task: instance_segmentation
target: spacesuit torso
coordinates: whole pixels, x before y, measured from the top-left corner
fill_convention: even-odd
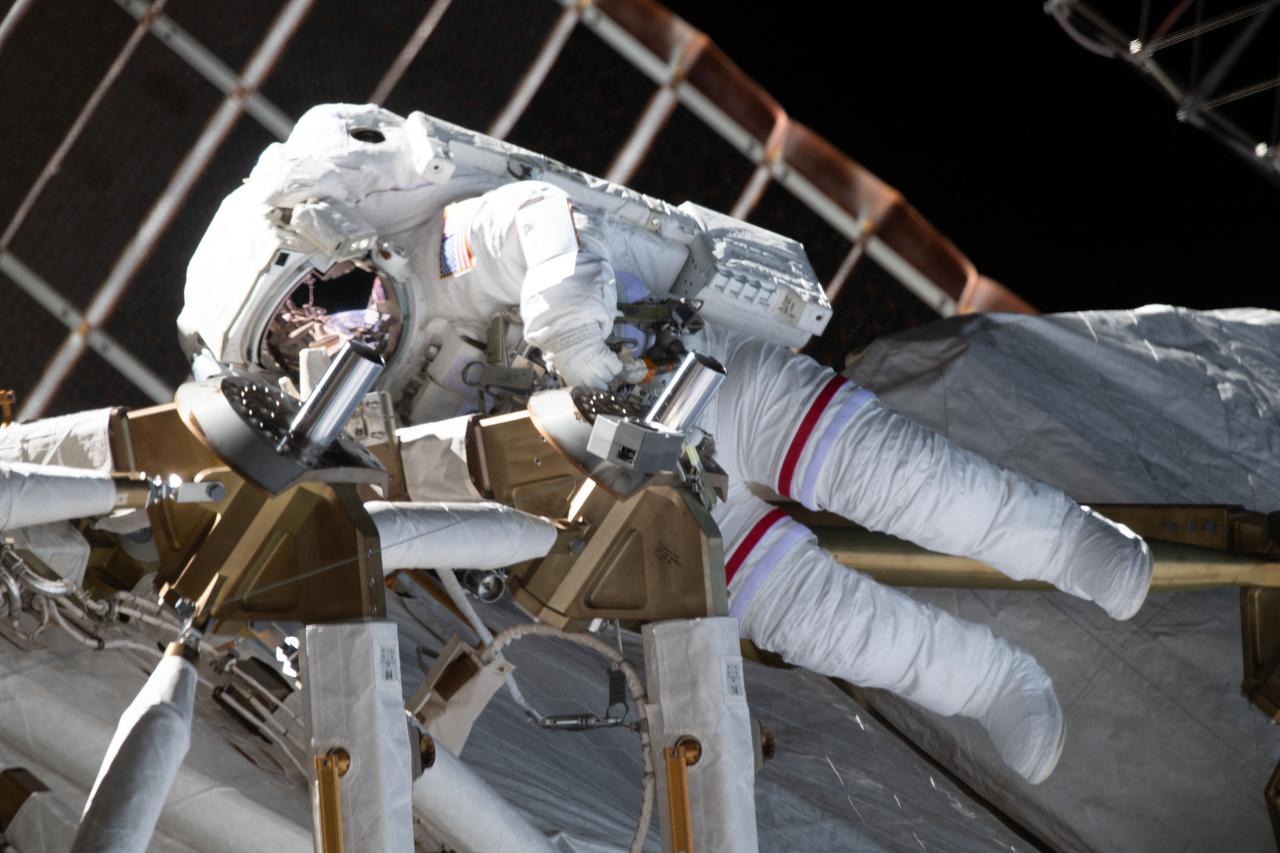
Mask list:
[[[569,383],[604,387],[623,367],[604,342],[614,334],[619,302],[642,302],[653,292],[667,292],[686,261],[685,247],[617,221],[611,215],[574,206],[564,192],[546,183],[523,180],[446,206],[414,236],[409,260],[411,285],[420,295],[422,311],[435,324],[429,333],[438,349],[428,367],[430,386],[416,388],[405,417],[412,422],[441,419],[476,408],[477,396],[463,369],[486,356],[478,344],[486,341],[492,317],[508,311],[513,321],[510,348],[522,341],[540,350],[549,365]],[[636,357],[644,352],[648,343],[644,329],[618,328]]]
[[[184,348],[194,357],[205,350],[215,362],[255,370],[297,372],[266,339],[273,333],[296,339],[297,318],[280,328],[286,302],[302,283],[326,279],[354,263],[377,273],[391,294],[392,314],[378,341],[389,361],[384,386],[400,401],[396,409],[406,423],[436,419],[481,405],[475,382],[462,369],[478,360],[493,317],[506,313],[514,333],[566,384],[603,388],[616,378],[632,383],[646,376],[641,366],[626,370],[614,350],[624,341],[633,357],[647,349],[651,328],[615,327],[619,304],[679,300],[698,307],[699,318],[787,346],[801,346],[830,321],[830,306],[801,246],[795,241],[687,202],[678,208],[503,142],[415,113],[404,119],[372,106],[325,105],[306,112],[287,141],[267,148],[246,183],[225,201],[189,264],[185,306],[179,322]],[[506,363],[506,353],[489,352],[490,359]]]

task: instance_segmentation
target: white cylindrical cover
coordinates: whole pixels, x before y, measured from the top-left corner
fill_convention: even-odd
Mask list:
[[[426,769],[413,786],[414,817],[422,822],[433,837],[453,848],[471,853],[549,853],[556,849],[531,823],[462,762],[437,741],[435,748],[436,757],[433,766]]]
[[[399,441],[406,489],[411,500],[423,500],[473,502],[483,501],[483,497],[473,484],[467,462],[466,435],[471,416],[464,416],[398,429],[396,435]]]
[[[110,446],[109,421],[112,409],[104,408],[22,423],[13,423],[0,428],[0,461],[31,463],[41,465],[60,465],[106,472],[127,467],[126,462],[114,463]]]
[[[49,636],[50,650],[22,658],[23,667],[8,667],[0,678],[0,738],[7,762],[27,768],[52,790],[31,796],[4,833],[7,841],[20,853],[70,850],[85,802],[123,711],[128,707],[147,678],[138,675],[135,655],[122,651],[97,652]],[[273,782],[236,752],[236,747],[207,725],[195,728],[191,750],[179,769],[147,851],[153,853],[240,853],[247,850],[267,850],[273,853],[313,853],[310,823],[294,808],[286,810]],[[215,721],[222,712],[210,703],[205,722]]]
[[[87,804],[71,853],[145,853],[167,796],[190,745],[193,705],[197,674],[194,665],[180,656],[168,655],[162,659],[133,702],[122,715]]]
[[[82,469],[21,463],[0,463],[0,530],[9,530],[39,524],[105,514],[115,507],[117,488],[108,474]]]
[[[379,529],[384,571],[413,568],[458,568],[495,569],[546,556],[556,539],[556,528],[550,521],[497,503],[389,502],[376,501],[364,505]]]
[[[663,750],[683,736],[695,737],[703,747],[700,759],[686,770],[695,850],[701,853],[753,851],[758,848],[754,790],[755,755],[737,620],[729,616],[651,623],[643,627],[651,741],[658,781],[658,802],[664,849],[671,849],[670,821]]]

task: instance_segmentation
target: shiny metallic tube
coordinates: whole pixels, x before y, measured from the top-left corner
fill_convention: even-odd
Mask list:
[[[295,445],[322,451],[331,445],[384,368],[384,361],[372,348],[353,340],[346,343],[306,400],[290,425],[289,440]]]
[[[715,359],[702,353],[690,352],[681,363],[667,386],[644,417],[647,422],[663,426],[682,433],[693,426],[704,409],[714,396],[725,376],[725,368]]]
[[[498,600],[504,593],[506,586],[505,578],[500,572],[492,570],[469,570],[462,573],[460,579],[464,587],[479,600],[485,603],[491,603]]]

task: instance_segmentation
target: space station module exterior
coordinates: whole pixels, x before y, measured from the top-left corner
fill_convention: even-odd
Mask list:
[[[698,426],[714,439],[715,458],[731,478],[727,497],[713,512],[725,541],[731,610],[746,637],[802,667],[898,693],[936,712],[980,719],[1008,764],[1035,782],[1049,775],[1061,750],[1063,724],[1050,679],[1031,657],[990,633],[837,564],[810,531],[755,495],[760,487],[938,551],[981,559],[1014,578],[1042,580],[1100,605],[1116,619],[1132,617],[1145,599],[1152,566],[1143,540],[1051,487],[990,463],[882,407],[874,395],[793,350],[824,328],[832,313],[801,247],[794,241],[687,203],[677,207],[589,176],[538,155],[418,113],[403,118],[373,106],[325,105],[306,112],[287,141],[268,147],[245,184],[227,197],[191,261],[179,329],[197,373],[214,363],[272,374],[304,372],[305,353],[355,333],[380,346],[388,364],[383,382],[405,424],[435,421],[475,409],[489,400],[474,379],[477,369],[519,370],[527,360],[569,384],[599,387],[650,380],[661,335],[633,318],[671,306],[680,346],[718,358],[728,375]],[[365,309],[337,306],[353,322],[336,323],[336,311],[297,304],[361,268],[376,279]],[[439,494],[415,493],[415,499],[457,495],[457,483],[439,482]],[[432,488],[429,472],[409,472],[421,491]]]

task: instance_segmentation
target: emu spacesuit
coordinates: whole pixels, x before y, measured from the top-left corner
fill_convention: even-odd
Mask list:
[[[413,122],[373,107],[328,105],[307,112],[287,142],[269,147],[246,183],[225,201],[191,262],[180,329],[191,356],[277,373],[301,370],[306,350],[356,335],[382,348],[389,362],[384,382],[404,419],[420,422],[458,415],[478,399],[458,382],[455,352],[483,339],[492,315],[508,310],[522,323],[521,335],[565,383],[602,387],[617,380],[638,381],[645,342],[630,335],[635,354],[611,347],[619,300],[635,302],[668,284],[683,263],[658,232],[576,202],[549,182],[513,179],[479,167],[478,155],[446,163],[413,132]],[[882,407],[873,395],[804,356],[710,321],[684,343],[721,361],[728,377],[698,426],[714,438],[717,460],[731,478],[728,496],[713,512],[724,538],[730,605],[744,636],[806,669],[893,691],[939,713],[970,716],[982,722],[1008,765],[1034,783],[1050,774],[1062,749],[1063,721],[1050,679],[1033,659],[976,624],[964,622],[838,565],[808,530],[750,492],[751,483],[935,550],[984,560],[1014,578],[1045,580],[1126,620],[1142,605],[1150,580],[1150,554],[1143,541],[1049,486],[996,466]],[[364,301],[316,308],[314,290],[362,268],[376,274]]]

